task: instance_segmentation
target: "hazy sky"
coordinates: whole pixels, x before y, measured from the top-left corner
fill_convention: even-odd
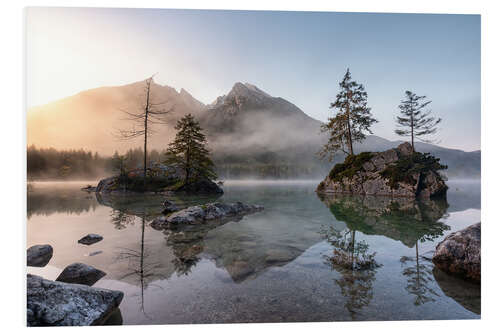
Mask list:
[[[332,114],[328,107],[338,91],[338,83],[349,66],[354,79],[365,85],[372,112],[379,121],[373,128],[374,134],[390,139],[398,139],[394,132],[397,107],[406,89],[429,96],[434,114],[443,118],[442,129],[438,136],[441,145],[470,151],[480,149],[480,17],[475,15],[383,14],[292,12],[218,11],[136,9],[36,8],[28,8],[27,13],[27,107],[48,103],[90,88],[125,84],[141,80],[157,72],[156,83],[185,89],[204,103],[210,103],[218,96],[227,93],[236,81],[252,83],[271,95],[286,98],[314,118],[324,121]]]

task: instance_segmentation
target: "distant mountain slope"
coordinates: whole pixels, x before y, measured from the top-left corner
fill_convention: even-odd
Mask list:
[[[333,163],[318,160],[316,154],[327,139],[326,134],[320,134],[321,122],[310,117],[295,105],[280,97],[274,97],[251,84],[237,82],[227,94],[219,97],[212,104],[204,105],[182,88],[178,93],[174,88],[153,84],[152,93],[155,102],[166,102],[165,107],[175,110],[168,116],[169,126],[156,126],[156,134],[150,138],[150,147],[159,150],[165,149],[175,134],[173,127],[177,119],[188,113],[194,114],[199,120],[206,133],[220,175],[225,178],[256,176],[288,178],[303,177],[322,177],[332,167]],[[123,119],[127,117],[120,109],[137,110],[143,100],[145,81],[140,81],[129,85],[91,89],[61,100],[29,110],[27,120],[28,145],[34,144],[40,147],[53,147],[57,149],[83,149],[93,150],[105,155],[110,155],[116,150],[123,152],[127,149],[140,146],[140,139],[135,141],[120,141],[113,135],[118,129],[129,129],[133,125]],[[416,147],[418,151],[433,153],[449,166],[448,174],[453,177],[472,178],[480,176],[481,151],[468,152],[417,142]],[[355,145],[355,152],[368,151],[382,151],[398,146],[402,141],[391,141],[371,134],[362,144]],[[344,157],[339,155],[334,162],[341,162]]]
[[[118,129],[131,129],[133,125],[129,121],[123,120],[128,117],[120,110],[126,110],[133,112],[141,108],[141,104],[144,99],[144,94],[145,81],[142,81],[122,86],[97,88],[81,92],[77,94],[45,105],[32,108],[27,112],[27,143],[43,147],[53,147],[57,149],[77,149],[81,148],[97,151],[102,154],[110,155],[116,150],[121,151],[140,145],[140,140],[130,141],[120,141],[114,136]],[[188,113],[198,114],[206,107],[183,89],[178,93],[174,88],[153,84],[152,89],[153,103],[168,102],[161,106],[168,109],[172,107],[175,111],[168,118],[171,124],[170,126],[157,127],[157,134],[151,138],[151,147],[165,148],[165,142],[169,142],[174,135],[173,127],[177,119]]]

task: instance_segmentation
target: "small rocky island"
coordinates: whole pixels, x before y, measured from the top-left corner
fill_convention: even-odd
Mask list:
[[[200,194],[223,194],[223,190],[214,182],[207,178],[200,178],[186,184],[184,181],[185,174],[183,169],[175,165],[157,164],[148,168],[146,180],[144,189],[144,171],[141,169],[134,169],[121,174],[100,180],[97,186],[94,190],[98,193],[127,193],[131,192],[152,193],[168,193],[173,192],[177,193]],[[88,188],[83,189],[88,190]]]
[[[411,144],[405,142],[396,148],[377,153],[365,152],[355,155],[348,156],[343,163],[339,163],[334,166],[327,177],[318,185],[317,192],[321,194],[335,193],[419,198],[425,198],[445,196],[448,188],[443,178],[439,171],[448,168],[439,163],[439,159],[427,153],[413,152]]]

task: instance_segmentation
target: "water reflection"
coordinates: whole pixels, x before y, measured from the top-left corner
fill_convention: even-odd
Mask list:
[[[346,299],[345,307],[349,312],[353,320],[356,319],[356,315],[360,309],[369,304],[373,297],[373,282],[375,278],[376,269],[382,266],[375,259],[376,252],[370,252],[368,243],[364,241],[356,241],[356,230],[347,228],[346,230],[338,231],[335,228],[331,227],[323,233],[328,242],[333,248],[333,254],[330,256],[326,256],[326,262],[335,270],[341,274],[341,278],[335,280],[336,284],[341,288],[341,293]]]
[[[464,280],[446,273],[435,267],[432,272],[434,278],[445,295],[453,299],[462,306],[468,310],[476,314],[481,314],[481,285]]]
[[[127,261],[127,269],[124,270],[124,274],[118,280],[126,280],[140,286],[140,307],[145,316],[148,317],[145,307],[144,292],[145,288],[149,286],[161,289],[163,288],[153,282],[159,279],[166,279],[168,276],[162,273],[161,264],[160,262],[153,259],[146,246],[145,239],[145,234],[146,218],[144,214],[141,218],[141,229],[140,240],[138,243],[138,248],[120,248],[117,257],[117,261]]]
[[[414,304],[418,306],[434,300],[439,294],[431,287],[433,280],[433,264],[419,253],[419,242],[433,241],[451,228],[438,220],[447,217],[446,212],[449,204],[444,200],[432,200],[422,201],[400,198],[337,195],[335,196],[320,196],[321,200],[328,206],[335,219],[346,224],[346,231],[338,232],[332,228],[326,235],[328,241],[334,248],[332,256],[328,258],[333,268],[343,275],[344,281],[338,282],[342,289],[342,293],[351,297],[346,306],[351,313],[369,303],[372,296],[371,287],[375,275],[374,269],[378,267],[375,261],[375,253],[368,253],[369,245],[365,242],[355,243],[356,230],[366,235],[383,235],[392,239],[400,241],[409,248],[415,248],[415,256],[401,256],[400,261],[403,269],[402,274],[407,279],[406,291],[414,297]],[[345,240],[347,234],[351,235],[349,241]],[[357,287],[353,282],[359,280]]]
[[[49,216],[56,213],[62,213],[79,215],[83,213],[87,213],[96,209],[99,205],[94,195],[90,193],[78,190],[75,190],[75,188],[59,186],[46,187],[37,184],[27,195],[27,218],[29,219],[34,215]]]

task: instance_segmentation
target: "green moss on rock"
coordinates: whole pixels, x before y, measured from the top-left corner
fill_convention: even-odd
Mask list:
[[[428,172],[432,171],[436,172],[440,170],[447,169],[447,166],[439,163],[440,159],[433,156],[429,153],[422,153],[416,152],[411,155],[401,157],[399,160],[387,166],[380,174],[383,177],[387,179],[390,187],[394,189],[398,188],[398,183],[405,183],[415,185],[418,180],[413,176],[423,174],[424,175]]]
[[[374,155],[374,153],[368,152],[363,152],[359,154],[347,156],[343,163],[339,163],[335,165],[332,169],[329,174],[329,178],[337,182],[342,182],[342,178],[347,178],[351,179],[357,172],[362,170],[363,164],[370,160]]]

